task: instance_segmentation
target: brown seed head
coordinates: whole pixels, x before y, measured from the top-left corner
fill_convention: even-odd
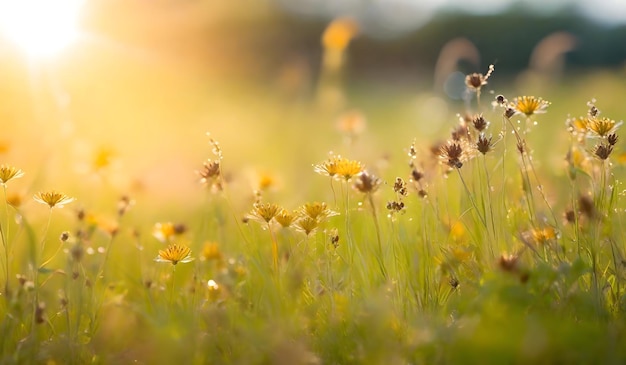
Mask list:
[[[476,143],[476,147],[478,151],[484,155],[490,151],[491,151],[493,146],[492,143],[492,137],[487,138],[482,134],[481,134],[478,139]]]
[[[461,168],[463,164],[462,161],[463,149],[459,143],[454,142],[445,145],[441,147],[440,156],[444,160],[446,164],[453,168]]]
[[[374,175],[369,173],[366,171],[362,171],[357,177],[354,183],[354,187],[361,193],[374,193],[378,188],[382,182],[379,178]]]
[[[593,152],[594,152],[595,156],[602,160],[606,160],[609,157],[613,150],[613,146],[609,144],[607,144],[601,143],[603,144],[596,145]]]

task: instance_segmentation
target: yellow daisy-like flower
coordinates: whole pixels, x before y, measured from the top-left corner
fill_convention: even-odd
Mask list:
[[[364,168],[362,163],[358,161],[341,158],[337,162],[337,175],[343,177],[347,181],[351,179],[352,177],[357,175],[362,172]]]
[[[269,203],[257,203],[253,205],[253,209],[247,217],[261,222],[268,223],[282,210],[278,205]]]
[[[217,243],[213,242],[207,242],[204,246],[202,252],[202,258],[206,261],[212,261],[210,260],[220,261],[224,258],[221,252]]]
[[[307,203],[302,206],[299,210],[299,214],[304,217],[308,217],[315,220],[320,221],[332,216],[338,215],[338,213],[328,208],[326,203],[322,202],[313,202],[311,203]]]
[[[609,118],[604,117],[602,118],[591,118],[588,122],[586,126],[588,131],[593,135],[600,137],[605,137],[613,133],[621,126],[622,122],[617,122]]]
[[[283,228],[287,228],[290,227],[297,217],[296,215],[291,212],[285,209],[281,209],[280,211],[274,218]]]
[[[315,172],[332,178],[336,176],[338,172],[338,161],[342,158],[339,156],[332,156],[327,160],[319,164],[313,166]]]
[[[305,216],[296,221],[295,226],[296,229],[304,233],[308,236],[313,233],[315,232],[319,225],[318,219],[314,219],[308,216]]]
[[[56,191],[50,191],[48,192],[39,192],[33,197],[35,201],[47,205],[51,208],[61,208],[65,205],[70,203],[74,201],[75,199],[64,194]]]
[[[191,249],[184,245],[175,243],[170,245],[164,250],[159,250],[159,255],[153,260],[158,262],[162,262],[171,263],[173,266],[179,263],[186,263],[190,262],[194,260],[191,256]]]
[[[24,175],[23,171],[12,166],[6,165],[4,165],[4,164],[0,166],[0,184],[4,185],[10,180],[22,177]]]
[[[524,114],[529,117],[535,114],[545,113],[547,108],[550,104],[550,102],[546,101],[539,97],[529,96],[521,96],[514,99],[512,105],[513,109],[519,113]]]

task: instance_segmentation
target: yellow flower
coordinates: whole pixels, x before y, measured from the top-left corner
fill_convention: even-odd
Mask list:
[[[533,96],[521,96],[514,99],[512,105],[513,109],[519,113],[524,114],[529,117],[535,114],[545,113],[547,108],[550,104],[550,102],[546,101],[541,98],[537,98]]]
[[[247,215],[247,218],[256,220],[260,222],[268,223],[279,213],[281,209],[278,205],[269,203],[256,203],[253,205],[253,209],[250,214]]]
[[[332,216],[338,215],[338,213],[332,210],[328,209],[327,204],[323,202],[313,202],[311,203],[307,203],[302,206],[299,210],[299,214],[304,217],[308,217],[315,220],[319,221],[323,220]]]
[[[308,236],[311,234],[315,232],[319,225],[319,221],[308,216],[305,216],[296,221],[295,226],[296,229],[304,233]]]
[[[288,228],[295,220],[297,218],[296,215],[289,211],[285,209],[281,209],[280,212],[273,218],[284,228]]]
[[[40,192],[35,195],[34,200],[40,203],[48,205],[51,209],[56,207],[61,208],[65,205],[70,203],[74,201],[75,199],[64,194],[59,192],[53,191],[47,192]]]
[[[336,176],[338,172],[337,168],[338,162],[341,158],[340,156],[332,156],[327,160],[318,165],[314,165],[314,171],[322,175],[328,176],[332,178]]]
[[[224,258],[221,252],[217,243],[213,242],[207,242],[204,246],[202,252],[202,259],[206,261],[217,260],[215,261],[220,261]]]
[[[172,240],[176,235],[180,235],[184,233],[187,229],[184,224],[174,224],[170,222],[161,223],[159,222],[154,225],[152,232],[153,236],[158,240],[165,243]]]
[[[164,250],[159,250],[159,254],[153,261],[160,262],[168,262],[174,265],[181,263],[186,263],[190,262],[194,260],[191,256],[191,249],[184,245],[175,243],[170,245]]]
[[[102,147],[95,152],[92,161],[92,166],[95,171],[99,171],[111,165],[111,163],[113,160],[115,153],[111,148]]]
[[[594,135],[598,137],[605,137],[612,133],[616,131],[619,126],[621,126],[622,122],[614,122],[616,121],[605,117],[602,118],[591,118],[588,122],[586,126],[589,132]]]
[[[23,171],[12,166],[4,165],[4,164],[0,166],[0,184],[5,185],[10,180],[22,177],[24,175]]]
[[[350,180],[353,176],[357,175],[363,171],[363,166],[361,162],[355,160],[351,160],[343,158],[340,158],[337,163],[337,175],[343,177],[346,181]]]

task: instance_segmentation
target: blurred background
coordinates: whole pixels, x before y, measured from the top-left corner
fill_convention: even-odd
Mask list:
[[[554,102],[550,114],[561,128],[568,113],[585,114],[585,102],[596,96],[600,107],[617,119],[624,118],[623,98],[626,70],[626,2],[619,0],[506,1],[502,0],[248,0],[231,2],[203,0],[0,0],[0,160],[26,169],[33,188],[55,183],[89,191],[97,183],[118,191],[146,191],[177,199],[198,181],[193,173],[211,153],[206,131],[223,143],[227,167],[256,175],[284,170],[311,174],[311,164],[324,160],[327,152],[341,146],[344,136],[337,131],[337,119],[353,110],[367,120],[368,133],[347,151],[372,162],[398,154],[415,138],[434,139],[447,132],[467,105],[464,78],[468,72],[486,73],[490,63],[497,69],[489,81],[485,105],[498,93],[538,94]],[[281,177],[284,184],[297,183],[303,179],[296,174]]]

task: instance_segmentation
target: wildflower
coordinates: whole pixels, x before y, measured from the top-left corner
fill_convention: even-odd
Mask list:
[[[124,195],[118,200],[117,211],[118,216],[121,217],[136,203],[131,198],[126,195]]]
[[[498,106],[503,106],[507,104],[507,100],[502,94],[496,96],[496,101],[495,101]]]
[[[8,193],[6,198],[6,202],[10,205],[15,208],[19,208],[22,205],[23,201],[23,194],[14,192],[12,193]]]
[[[53,191],[47,192],[40,192],[36,194],[33,198],[37,202],[48,205],[51,209],[56,207],[61,208],[65,205],[70,203],[74,201],[75,199],[64,194],[59,192]]]
[[[354,176],[358,174],[363,170],[363,166],[361,162],[355,160],[351,160],[343,158],[340,158],[337,163],[337,175],[343,177],[347,181],[351,179]]]
[[[220,261],[224,258],[221,252],[217,243],[213,242],[207,242],[204,246],[202,251],[201,258],[206,261],[212,261],[210,260]]]
[[[489,122],[485,120],[482,114],[476,114],[471,120],[471,122],[474,128],[479,132],[481,132],[487,128],[489,124]]]
[[[535,114],[545,113],[547,108],[551,104],[547,101],[546,101],[539,97],[539,98],[532,96],[522,96],[514,99],[512,103],[512,107],[516,111],[529,117]]]
[[[159,250],[158,256],[153,261],[160,262],[168,262],[174,265],[181,263],[186,263],[190,262],[194,260],[191,256],[191,249],[183,244],[178,244],[174,243],[169,245],[165,250]]]
[[[23,171],[12,166],[6,165],[4,165],[4,164],[0,166],[0,184],[6,186],[6,185],[10,180],[19,178],[23,176],[24,172]]]
[[[511,117],[517,113],[517,112],[514,108],[508,107],[505,109],[504,116],[508,119],[512,118]]]
[[[588,131],[589,118],[583,117],[576,117],[572,118],[567,118],[566,122],[569,132],[575,135],[581,136],[585,135]]]
[[[544,244],[556,238],[557,237],[556,230],[552,227],[543,227],[545,228],[540,228],[532,229],[531,232],[532,237],[535,243],[540,244]]]
[[[473,73],[466,76],[465,83],[468,89],[474,91],[479,94],[482,87],[487,84],[488,79],[491,75],[495,69],[494,65],[489,65],[488,71],[486,75],[479,73]]]
[[[404,210],[405,206],[404,202],[400,201],[389,201],[386,206],[387,209],[393,213],[395,213],[400,212]]]
[[[200,177],[200,182],[204,185],[208,187],[214,187],[220,190],[222,189],[221,183],[219,179],[221,175],[221,164],[219,160],[214,160],[208,159],[203,165],[203,169],[197,172]]]
[[[605,137],[613,133],[621,126],[622,122],[617,122],[609,118],[604,117],[602,118],[592,118],[588,121],[587,126],[587,130],[593,135],[600,137]]]
[[[279,213],[278,212],[274,218],[283,228],[287,228],[290,227],[297,217],[296,214],[285,209],[281,209]]]
[[[276,184],[276,180],[275,179],[271,174],[267,173],[260,173],[258,177],[258,190],[263,191],[268,190],[268,189]]]
[[[318,173],[332,178],[336,176],[338,172],[337,166],[338,162],[341,158],[340,156],[332,156],[327,160],[318,165],[314,165],[314,171]]]
[[[319,225],[319,221],[316,219],[312,218],[308,216],[304,216],[296,221],[294,225],[297,230],[302,232],[306,234],[308,236],[313,233],[315,232]]]
[[[363,171],[359,173],[353,186],[359,191],[366,194],[375,192],[381,184],[383,182],[379,178],[374,175],[367,172],[367,171]]]
[[[247,217],[258,221],[268,223],[279,213],[281,209],[278,205],[269,203],[255,203],[251,212]]]
[[[401,196],[406,196],[408,195],[408,191],[406,183],[404,181],[401,177],[397,177],[394,184],[393,188],[394,192]]]
[[[94,171],[99,171],[104,169],[111,165],[115,154],[113,150],[109,148],[103,147],[97,150],[94,154],[92,161],[92,166]]]
[[[462,161],[464,153],[463,149],[459,143],[455,142],[444,145],[440,150],[440,158],[442,158],[446,164],[453,168],[457,168],[458,169],[462,167],[463,163]]]
[[[493,146],[492,141],[492,137],[487,138],[481,133],[476,144],[476,149],[481,153],[484,155],[490,151],[492,150]]]
[[[314,220],[318,221],[322,221],[328,218],[333,216],[338,215],[338,213],[328,208],[327,204],[324,202],[314,202],[312,203],[307,203],[302,206],[299,210],[299,214],[304,217],[308,217]]]
[[[609,144],[606,144],[602,143],[603,144],[596,145],[593,151],[596,156],[597,157],[602,160],[606,160],[609,157],[613,150],[613,145]]]
[[[424,174],[416,169],[413,169],[411,173],[412,180],[415,182],[419,182],[424,176]]]
[[[164,243],[171,241],[175,236],[180,235],[187,231],[187,227],[183,224],[174,224],[170,222],[161,223],[159,222],[154,225],[152,232],[153,236],[158,240]]]

